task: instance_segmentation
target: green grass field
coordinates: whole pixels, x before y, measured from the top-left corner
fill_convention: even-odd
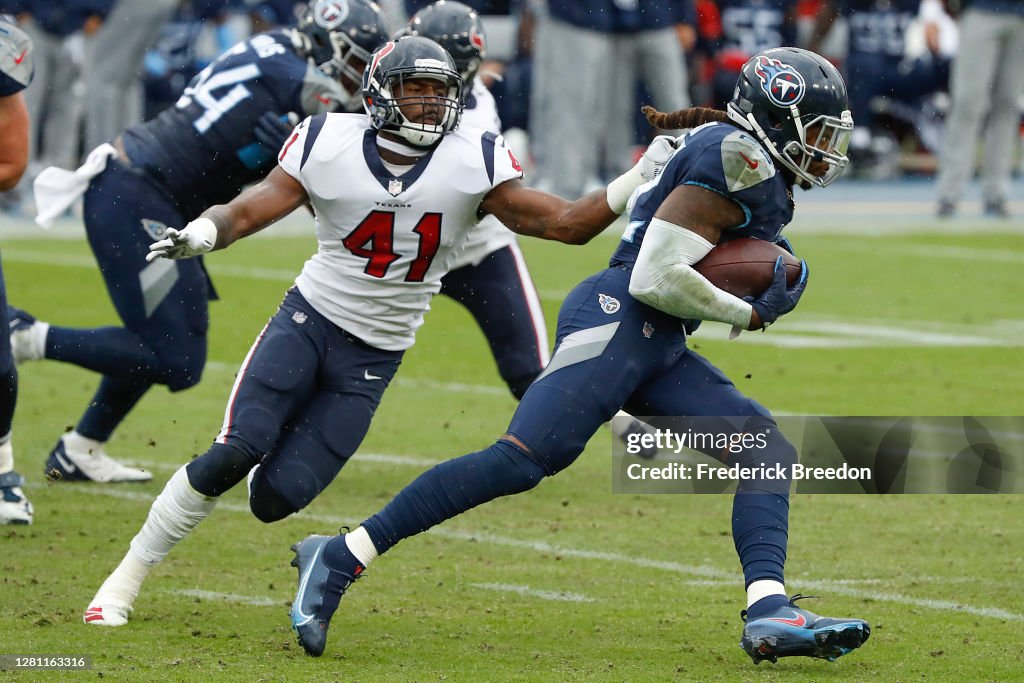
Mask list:
[[[128,626],[118,629],[85,627],[80,616],[98,586],[119,561],[167,478],[184,461],[204,451],[219,427],[234,371],[313,245],[311,237],[254,237],[207,261],[223,299],[212,306],[210,361],[202,384],[178,395],[154,388],[108,446],[112,455],[154,470],[155,481],[141,485],[44,484],[44,458],[62,431],[74,424],[96,386],[94,374],[50,361],[22,366],[14,452],[37,512],[33,526],[3,528],[0,591],[6,615],[0,622],[0,654],[90,655],[93,671],[19,673],[21,679],[187,680],[490,681],[532,680],[1020,681],[1024,671],[1024,521],[1018,496],[793,496],[788,577],[790,591],[819,595],[810,608],[822,614],[865,617],[875,629],[865,648],[835,662],[794,658],[755,668],[739,647],[742,579],[730,536],[730,496],[612,495],[609,432],[603,428],[574,467],[529,493],[485,505],[401,545],[377,562],[344,600],[323,658],[308,659],[294,641],[287,615],[296,580],[288,546],[306,535],[357,524],[431,463],[484,447],[504,430],[513,408],[471,317],[448,300],[439,299],[385,398],[362,450],[307,512],[267,526],[249,515],[242,486],[225,496],[215,513],[150,575]],[[725,330],[704,329],[693,342],[746,392],[781,413],[844,415],[1021,415],[1024,378],[1024,311],[1019,298],[1024,248],[1019,227],[976,221],[933,235],[922,218],[890,219],[898,229],[886,237],[884,221],[847,214],[796,225],[793,242],[812,267],[811,285],[798,310],[767,332],[724,342]],[[42,239],[27,233],[0,241],[10,301],[48,321],[80,327],[117,323],[84,239]],[[581,249],[526,240],[523,245],[552,327],[561,298],[577,281],[602,267],[615,242],[604,237]],[[864,237],[853,229],[866,221],[873,229]]]

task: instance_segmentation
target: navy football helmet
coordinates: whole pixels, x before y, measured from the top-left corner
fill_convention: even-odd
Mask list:
[[[439,0],[416,13],[409,22],[407,32],[411,35],[419,35],[435,41],[449,52],[468,89],[471,85],[486,54],[486,37],[477,11],[460,2],[449,0]]]
[[[294,33],[296,45],[308,58],[310,62],[338,81],[358,107],[358,98],[353,97],[360,89],[362,73],[373,51],[388,40],[389,32],[385,17],[377,4],[369,0],[317,0],[311,2],[300,19]]]
[[[795,174],[802,187],[827,186],[840,176],[848,163],[846,154],[853,125],[852,115],[849,110],[846,86],[837,69],[829,62],[815,53],[797,48],[783,47],[766,50],[752,57],[742,68],[732,99],[727,106],[728,117],[735,123],[756,136],[768,149],[774,158]],[[829,168],[821,177],[812,173],[810,167],[813,162],[825,162]]]
[[[395,132],[415,146],[431,146],[458,126],[462,110],[463,81],[451,57],[443,47],[429,39],[417,36],[404,36],[382,46],[372,55],[363,75],[362,85],[363,103],[375,129]],[[404,82],[418,79],[434,79],[446,84],[446,94],[440,98],[409,97],[404,95]],[[439,105],[441,110],[437,123],[416,122],[408,119],[401,108],[404,104],[420,104]]]

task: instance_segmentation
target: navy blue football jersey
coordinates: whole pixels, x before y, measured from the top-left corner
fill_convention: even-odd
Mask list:
[[[658,178],[639,188],[633,200],[629,223],[618,246],[611,259],[611,264],[634,263],[648,225],[662,203],[675,188],[681,185],[696,185],[718,193],[736,202],[743,210],[746,220],[741,224],[722,233],[721,242],[746,236],[773,242],[777,241],[783,228],[791,221],[793,213],[791,187],[764,147],[751,135],[728,123],[709,123],[691,130],[684,138],[681,145]]]
[[[125,150],[134,167],[143,169],[165,187],[189,220],[210,206],[228,201],[237,195],[244,186],[262,178],[275,166],[277,152],[258,144],[253,131],[258,119],[267,112],[298,114],[298,119],[339,109],[345,97],[340,85],[296,53],[288,33],[280,29],[253,36],[227,51],[194,78],[176,104],[151,120],[129,128],[123,134]]]
[[[795,10],[796,0],[718,0],[722,26],[721,49],[737,51],[746,55],[752,55],[764,50],[785,45],[796,44],[795,25],[784,21],[787,13]]]
[[[882,54],[901,59],[905,52],[906,30],[919,13],[920,0],[841,0],[839,7],[841,14],[846,15],[849,25],[849,51]]]

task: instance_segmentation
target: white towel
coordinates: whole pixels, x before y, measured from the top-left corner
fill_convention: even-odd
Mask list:
[[[85,193],[91,180],[104,171],[110,158],[117,156],[117,151],[110,143],[104,143],[92,151],[88,156],[84,164],[74,171],[49,166],[37,176],[33,184],[34,199],[39,212],[35,220],[38,225],[44,228],[50,227],[55,219],[68,210],[75,201]]]

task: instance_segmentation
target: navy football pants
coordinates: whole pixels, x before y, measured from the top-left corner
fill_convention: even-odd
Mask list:
[[[378,350],[353,337],[317,312],[293,287],[249,351],[230,394],[222,430],[208,452],[188,464],[188,474],[192,486],[205,495],[220,495],[242,480],[253,466],[260,464],[250,488],[250,507],[260,520],[271,523],[305,507],[326,488],[362,442],[383,393],[400,364],[403,352]]]

